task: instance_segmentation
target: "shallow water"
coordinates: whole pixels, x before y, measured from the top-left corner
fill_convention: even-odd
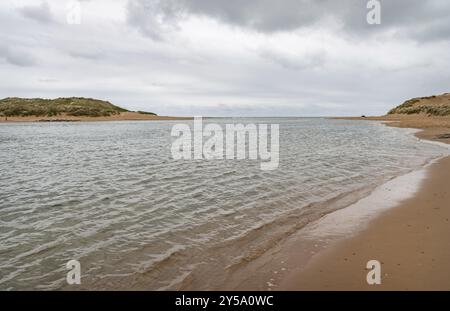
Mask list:
[[[203,123],[280,123],[280,164],[278,170],[262,171],[258,160],[172,160],[170,150],[172,139],[169,132],[176,121],[158,122],[26,123],[0,124],[0,289],[67,289],[65,264],[72,259],[80,260],[82,273],[82,289],[148,289],[189,288],[192,283],[197,288],[219,288],[233,266],[250,261],[309,222],[337,208],[331,202],[350,193],[360,193],[395,176],[405,173],[444,153],[443,148],[420,141],[411,134],[412,130],[387,127],[377,122],[332,120],[312,118],[266,118],[262,119],[206,119]]]

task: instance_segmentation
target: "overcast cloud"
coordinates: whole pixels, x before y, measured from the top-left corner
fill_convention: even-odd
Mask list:
[[[450,92],[450,2],[446,0],[382,0],[382,25],[367,25],[367,0],[283,0],[279,1],[259,0],[246,1],[228,0],[86,0],[82,2],[81,25],[67,24],[68,4],[73,1],[5,0],[0,2],[0,96],[40,97],[81,96],[105,99],[129,109],[153,111],[161,115],[262,116],[303,116],[381,114],[408,98]]]

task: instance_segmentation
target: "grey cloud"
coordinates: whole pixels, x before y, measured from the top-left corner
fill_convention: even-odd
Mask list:
[[[54,21],[54,20],[50,7],[48,3],[44,1],[40,5],[36,6],[28,6],[22,7],[18,9],[22,16],[44,23],[50,23]]]
[[[99,51],[70,51],[69,53],[72,57],[85,59],[92,60],[98,60],[104,58],[105,54]]]
[[[344,30],[351,34],[363,35],[376,34],[389,31],[399,37],[407,38],[422,42],[427,41],[446,40],[450,38],[450,20],[448,17],[450,14],[450,6],[448,1],[444,0],[430,0],[426,1],[416,0],[381,0],[382,16],[381,21],[381,25],[370,25],[365,22],[365,14],[366,10],[350,12],[346,17],[344,24]]]
[[[368,0],[347,0],[343,1],[327,0],[254,0],[250,1],[232,0],[225,1],[221,0],[130,0],[128,7],[128,20],[129,24],[138,28],[145,34],[155,39],[161,39],[164,34],[163,29],[165,25],[174,28],[180,18],[189,15],[206,16],[234,26],[246,28],[267,33],[290,31],[315,25],[327,26],[327,21],[333,20],[341,25],[341,31],[349,35],[365,36],[373,34],[378,34],[384,31],[393,31],[402,36],[409,37],[419,40],[431,40],[448,39],[450,32],[450,6],[447,0],[381,0],[382,8],[382,25],[369,25],[365,19],[368,11],[366,7]]]
[[[424,25],[416,27],[412,29],[405,29],[406,33],[420,41],[424,42],[431,41],[435,41],[450,40],[450,27],[449,23],[448,18],[444,19],[439,19],[430,22]]]
[[[137,28],[145,35],[157,41],[163,40],[165,32],[176,29],[178,20],[182,17],[183,7],[178,5],[176,1],[168,0],[167,1],[161,0],[155,0],[143,1],[139,0],[137,1],[129,1],[127,7],[127,20],[128,24]]]
[[[304,70],[313,68],[318,67],[324,64],[326,56],[325,51],[318,51],[304,55],[297,55],[284,53],[271,49],[267,49],[260,52],[261,57],[273,62],[287,69],[300,70]]]
[[[42,78],[37,80],[39,81],[37,82],[44,83],[55,83],[61,81],[57,79],[47,78]]]
[[[232,0],[225,1],[215,0],[204,1],[202,0],[129,0],[128,7],[128,20],[129,24],[138,28],[145,34],[154,39],[161,39],[161,29],[163,25],[169,25],[172,30],[179,20],[189,15],[207,16],[228,24],[267,32],[290,30],[314,23],[321,14],[322,8],[317,2],[328,2],[333,5],[333,1],[327,0],[314,1],[312,0],[287,0],[281,1],[259,0],[248,1]]]
[[[328,1],[322,0],[318,1],[310,0],[293,0],[275,1],[267,0],[245,1],[235,0],[223,1],[215,0],[211,1],[193,0],[183,0],[186,9],[194,14],[205,15],[216,18],[224,22],[239,26],[251,28],[262,31],[279,31],[290,30],[313,23],[322,16],[322,9],[321,5],[325,2],[332,6],[335,1]]]
[[[23,51],[17,49],[13,49],[6,47],[0,47],[0,59],[2,58],[7,62],[14,65],[24,67],[32,66],[36,64],[37,63],[34,57],[31,55]]]

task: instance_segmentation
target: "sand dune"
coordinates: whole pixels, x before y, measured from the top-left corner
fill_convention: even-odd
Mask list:
[[[85,117],[65,115],[51,116],[29,116],[23,117],[19,116],[4,118],[0,119],[0,122],[58,122],[58,121],[62,122],[67,121],[65,122],[73,121],[71,122],[80,121],[114,121],[137,120],[187,120],[193,118],[187,117],[158,116],[156,115],[148,115],[136,112],[123,112],[113,115],[108,116],[94,117]]]

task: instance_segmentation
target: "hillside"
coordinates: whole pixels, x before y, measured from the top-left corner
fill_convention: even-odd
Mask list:
[[[78,117],[107,117],[121,114],[129,111],[114,105],[109,102],[95,99],[74,97],[68,98],[47,99],[35,98],[28,99],[24,98],[11,97],[0,100],[0,116],[9,117],[31,117],[29,116],[42,117],[69,116]],[[152,112],[147,114],[155,115]]]
[[[388,112],[388,115],[397,114],[409,115],[418,114],[425,114],[431,116],[450,116],[450,93],[445,93],[445,94],[437,96],[422,97],[416,98],[411,99],[406,101],[402,104]]]

